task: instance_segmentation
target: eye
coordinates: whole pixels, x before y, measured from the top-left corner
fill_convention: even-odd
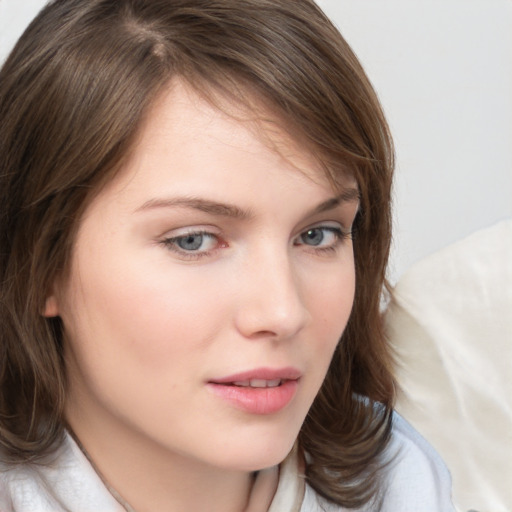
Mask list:
[[[179,248],[186,251],[196,251],[200,249],[205,243],[206,238],[205,234],[199,233],[195,233],[193,234],[189,234],[185,236],[181,237],[177,237],[173,240]]]
[[[293,245],[300,245],[309,246],[314,249],[323,250],[334,250],[342,239],[350,237],[350,234],[345,233],[340,227],[330,226],[318,226],[309,229],[300,234],[295,241]]]
[[[208,255],[214,250],[220,247],[224,247],[226,245],[221,242],[218,236],[212,233],[199,231],[197,232],[191,232],[172,237],[165,238],[161,243],[168,249],[176,253],[184,258],[197,258]]]
[[[307,245],[317,246],[321,244],[324,240],[326,236],[325,229],[323,228],[313,228],[300,235],[300,238],[303,243]]]

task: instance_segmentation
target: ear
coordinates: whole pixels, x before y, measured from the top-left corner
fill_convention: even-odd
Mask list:
[[[41,314],[47,318],[56,317],[60,315],[59,308],[59,303],[56,291],[57,287],[55,281],[48,290],[48,294],[45,301],[44,307]]]
[[[55,317],[59,316],[59,311],[57,298],[53,293],[46,298],[45,305],[42,312],[42,315],[47,318]]]

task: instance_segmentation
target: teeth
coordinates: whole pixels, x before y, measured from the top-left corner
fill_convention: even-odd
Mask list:
[[[267,382],[266,380],[258,379],[251,379],[250,383],[251,387],[259,388],[263,388],[267,387]]]
[[[252,380],[237,381],[233,383],[235,386],[244,387],[262,388],[269,387],[278,387],[281,383],[281,379],[268,380],[258,379],[250,379]]]

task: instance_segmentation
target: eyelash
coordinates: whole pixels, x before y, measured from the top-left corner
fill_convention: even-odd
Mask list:
[[[160,243],[169,250],[176,253],[182,258],[188,260],[198,260],[202,258],[210,256],[217,249],[226,247],[229,245],[219,237],[221,236],[203,230],[198,230],[185,233],[178,236],[165,238]],[[299,234],[294,241],[294,246],[302,246],[309,247],[315,253],[320,254],[335,253],[341,243],[345,240],[352,239],[352,232],[346,231],[339,227],[318,225],[307,229]],[[192,250],[188,251],[178,246],[179,241],[195,236],[217,239],[217,244],[213,249],[209,250],[198,251]],[[316,230],[320,230],[334,235],[335,239],[333,243],[327,246],[317,246],[304,243],[297,243],[298,240],[309,232]]]
[[[297,240],[304,236],[306,234],[318,230],[324,231],[324,237],[326,232],[334,235],[335,239],[333,243],[329,245],[320,247],[314,245],[310,245],[303,243],[296,243],[294,240],[294,245],[298,246],[303,245],[312,249],[316,253],[324,254],[327,253],[335,253],[338,248],[340,243],[348,239],[351,239],[351,232],[344,231],[340,227],[328,226],[324,226],[320,225],[318,226],[314,226],[300,233],[296,239]]]
[[[182,258],[188,260],[198,260],[204,257],[210,256],[213,251],[219,248],[227,247],[227,243],[222,241],[219,236],[210,232],[202,230],[192,231],[178,236],[165,238],[162,243],[167,249],[178,254]],[[179,241],[191,237],[195,237],[199,236],[216,239],[217,243],[216,247],[212,250],[200,251],[188,251],[181,248],[177,245]]]

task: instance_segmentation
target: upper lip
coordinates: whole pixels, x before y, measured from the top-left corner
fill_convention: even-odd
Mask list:
[[[246,371],[244,372],[234,374],[219,378],[211,379],[209,382],[217,384],[226,384],[243,381],[258,380],[266,380],[270,381],[275,380],[298,380],[302,375],[300,371],[293,367],[276,368],[276,369],[264,367]]]

